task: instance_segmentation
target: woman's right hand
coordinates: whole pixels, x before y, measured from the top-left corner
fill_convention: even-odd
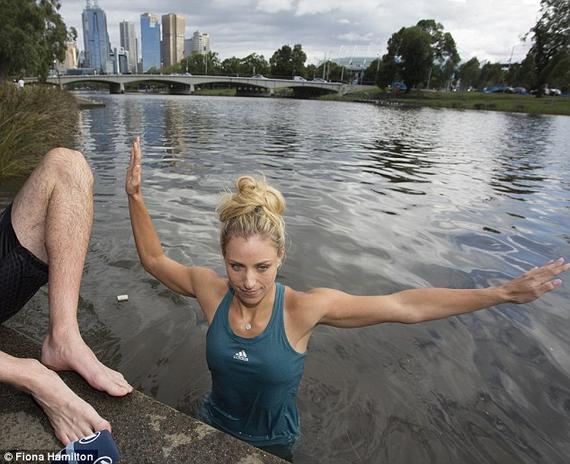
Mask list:
[[[138,135],[133,141],[131,151],[130,162],[127,171],[125,186],[126,194],[133,197],[141,195],[141,159],[140,138]]]

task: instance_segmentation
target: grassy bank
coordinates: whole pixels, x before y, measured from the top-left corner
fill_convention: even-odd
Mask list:
[[[350,94],[343,96],[328,95],[320,98],[328,100],[355,101],[369,101],[381,104],[397,104],[415,106],[442,107],[460,109],[484,110],[538,114],[570,115],[570,97],[547,97],[539,98],[508,94],[486,94],[478,92],[446,92],[424,91],[412,91],[408,94],[386,92],[379,88]]]
[[[79,109],[75,97],[68,92],[49,86],[27,86],[23,89],[18,89],[12,82],[0,83],[0,179],[13,176],[21,176],[30,172],[41,156],[45,154],[48,150],[57,146],[70,146],[77,126]]]

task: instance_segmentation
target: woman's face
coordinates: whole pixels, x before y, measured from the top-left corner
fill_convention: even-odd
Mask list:
[[[273,287],[282,256],[279,255],[271,239],[255,235],[246,239],[238,236],[231,237],[226,246],[225,255],[225,262],[228,277],[237,297],[247,306],[255,306],[262,300]]]

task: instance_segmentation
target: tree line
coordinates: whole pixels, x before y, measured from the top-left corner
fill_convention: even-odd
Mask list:
[[[416,25],[402,28],[391,36],[388,42],[387,53],[370,65],[365,74],[367,80],[376,82],[380,87],[384,87],[395,81],[402,81],[408,89],[415,88],[432,88],[443,89],[458,88],[462,90],[473,88],[481,89],[493,85],[501,85],[518,86],[536,90],[538,95],[542,95],[547,85],[551,87],[557,87],[567,92],[570,90],[570,2],[566,0],[541,0],[538,21],[525,35],[523,39],[531,41],[531,47],[522,63],[482,63],[475,57],[461,64],[454,40],[450,33],[444,31],[443,25],[432,19],[419,21]]]
[[[433,19],[423,19],[413,26],[403,27],[391,36],[387,45],[387,53],[370,63],[364,72],[363,81],[383,87],[402,81],[408,89],[417,88],[449,89],[453,87],[463,90],[501,84],[536,89],[540,96],[547,85],[570,91],[570,2],[566,0],[541,0],[538,21],[524,37],[532,46],[522,63],[498,63],[480,62],[476,57],[462,63],[452,34],[446,31],[442,24]],[[4,12],[0,31],[0,78],[21,75],[36,75],[45,80],[54,61],[63,61],[65,53],[65,41],[76,37],[76,31],[72,28],[68,31],[59,13],[61,3],[57,0],[0,0],[0,11]],[[297,75],[308,79],[320,77],[336,81],[350,81],[351,77],[348,69],[329,60],[319,65],[306,65],[307,57],[300,44],[282,46],[268,59],[254,52],[243,58],[233,57],[221,60],[215,51],[204,55],[195,54],[185,58],[162,72],[239,76],[262,75],[268,77],[289,79]],[[161,71],[150,68],[150,74]]]

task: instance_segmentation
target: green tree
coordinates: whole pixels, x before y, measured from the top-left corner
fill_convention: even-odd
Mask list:
[[[427,87],[433,86],[440,88],[448,87],[451,80],[455,72],[460,59],[455,42],[450,32],[444,32],[444,26],[440,23],[432,19],[425,19],[419,21],[417,25],[430,35],[433,55],[433,61],[428,78]]]
[[[0,78],[5,78],[10,75],[23,74],[39,76],[41,80],[45,80],[49,70],[53,65],[55,61],[63,61],[65,54],[65,43],[68,33],[64,22],[59,13],[60,2],[56,0],[0,0],[0,9],[2,17],[0,32]]]
[[[305,53],[302,49],[302,44],[295,44],[292,53],[292,66],[293,64],[292,76],[295,75],[305,76],[305,64],[307,57]]]
[[[385,54],[382,58],[379,64],[377,63],[376,83],[379,87],[383,88],[388,86],[392,83],[401,79],[399,72],[398,64],[396,62],[390,54]]]
[[[400,76],[406,85],[408,93],[412,87],[418,86],[426,81],[433,62],[432,40],[430,34],[417,25],[412,27],[402,28],[389,39],[388,44],[388,53],[382,58],[385,66],[383,78]]]
[[[234,56],[235,57],[228,58],[222,61],[221,66],[221,71],[223,75],[230,76],[241,76],[242,60]]]
[[[269,64],[263,55],[259,55],[255,53],[253,53],[242,59],[242,69],[241,73],[244,75],[253,75],[258,74],[265,75],[269,74],[270,69]]]
[[[530,30],[527,36],[532,35],[532,45],[528,54],[534,59],[534,85],[537,90],[537,96],[542,96],[551,74],[555,69],[559,68],[559,62],[563,67],[570,49],[570,2],[566,0],[541,0],[538,20],[534,27]]]
[[[512,63],[506,71],[504,76],[505,78],[505,82],[508,86],[515,87],[520,86],[522,67],[521,63]]]
[[[547,69],[548,77],[548,85],[552,88],[559,88],[566,93],[570,88],[570,52],[560,52],[551,62]]]
[[[341,82],[341,76],[344,80],[348,79],[349,75],[349,71],[345,68],[343,72],[343,66],[342,66],[333,61],[328,60],[320,64],[319,66],[315,68],[315,72],[310,76],[311,78],[318,77],[323,78],[330,81]]]
[[[459,76],[461,88],[464,90],[466,90],[477,85],[481,72],[479,60],[475,56],[468,61],[462,64],[459,68],[458,76]]]
[[[502,68],[500,63],[487,63],[482,66],[479,78],[477,85],[478,88],[483,88],[503,84],[505,81],[505,74]]]
[[[278,78],[291,78],[295,75],[305,76],[305,69],[306,55],[302,48],[302,44],[297,44],[292,48],[288,45],[283,45],[280,49],[276,51],[270,59],[271,73],[272,76]]]
[[[364,73],[363,80],[364,83],[375,83],[376,81],[380,66],[381,62],[381,58],[376,58],[378,59],[373,60],[366,69]]]
[[[517,75],[517,86],[521,86],[527,89],[531,89],[533,86],[536,78],[535,73],[534,59],[533,59],[532,55],[527,55],[520,65]]]
[[[219,75],[222,71],[222,67],[217,52],[209,52],[206,54],[202,54],[194,53],[187,57],[183,58],[179,64],[174,66],[179,66],[179,71],[172,71],[175,72],[190,72],[191,74],[204,75]]]
[[[313,65],[315,64],[310,64],[305,67],[305,76],[306,78],[311,80],[318,76],[317,73],[317,66]]]

